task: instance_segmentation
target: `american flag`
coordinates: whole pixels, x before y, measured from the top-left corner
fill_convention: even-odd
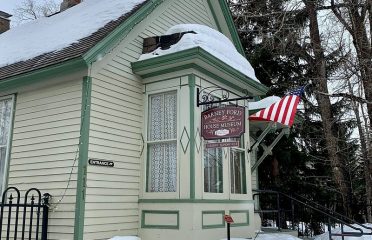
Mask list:
[[[290,92],[278,102],[273,104],[267,108],[261,110],[254,114],[249,117],[249,120],[254,121],[271,121],[280,123],[288,126],[292,126],[300,99],[300,97],[304,92],[305,86],[297,89]]]

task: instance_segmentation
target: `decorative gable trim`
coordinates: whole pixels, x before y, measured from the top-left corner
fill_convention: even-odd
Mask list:
[[[76,72],[82,70],[87,70],[88,66],[85,61],[81,58],[77,58],[67,61],[44,68],[12,77],[0,81],[0,90],[5,91],[19,87],[36,83],[48,79],[48,78],[62,76],[68,73]]]
[[[89,64],[94,63],[99,56],[103,56],[111,50],[121,42],[129,33],[135,26],[143,20],[151,13],[161,4],[165,1],[163,0],[149,0],[145,5],[140,8],[121,24],[113,31],[109,34],[101,41],[92,48],[85,54],[83,55],[83,59]]]
[[[243,47],[232,17],[232,15],[227,2],[226,0],[207,0],[218,29],[219,31],[223,33],[223,27],[221,23],[224,20],[226,24],[234,44],[239,53],[245,56],[245,52]],[[222,19],[221,15],[217,14],[218,9],[214,8],[216,2],[219,2],[218,3],[223,19]]]
[[[200,47],[189,49],[174,53],[156,57],[132,63],[132,67],[134,72],[144,78],[148,78],[177,71],[188,69],[195,69],[237,90],[242,91],[248,87],[252,95],[264,95],[268,89],[267,87],[249,78],[240,72],[209,53]]]

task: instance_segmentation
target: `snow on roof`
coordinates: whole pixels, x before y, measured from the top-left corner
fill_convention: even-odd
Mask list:
[[[249,110],[256,110],[266,108],[279,101],[280,101],[281,98],[276,96],[270,96],[256,102],[249,102]]]
[[[180,24],[172,27],[164,34],[169,35],[184,32],[194,31],[197,34],[189,33],[185,34],[178,43],[175,44],[168,49],[164,50],[159,48],[150,53],[144,54],[139,58],[139,61],[159,56],[177,52],[191,48],[200,47],[225,63],[252,79],[258,82],[254,70],[248,60],[239,53],[232,42],[228,38],[218,31],[206,26],[195,24]]]
[[[86,0],[81,3],[67,10],[53,16],[39,19],[19,26],[11,29],[0,35],[0,67],[12,64],[18,62],[28,60],[43,54],[61,50],[79,41],[79,40],[92,34],[104,26],[111,21],[115,20],[129,12],[136,6],[144,2],[146,0]]]

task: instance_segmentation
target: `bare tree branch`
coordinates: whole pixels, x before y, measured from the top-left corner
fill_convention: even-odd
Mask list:
[[[364,104],[372,104],[372,102],[370,102],[365,99],[358,96],[352,95],[354,94],[342,93],[336,93],[330,94],[318,91],[314,91],[317,92],[317,93],[325,96],[334,97],[341,97]]]

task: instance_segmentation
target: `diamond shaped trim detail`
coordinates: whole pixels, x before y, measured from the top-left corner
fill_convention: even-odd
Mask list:
[[[202,142],[199,128],[198,127],[196,132],[195,139],[195,143],[197,151],[197,153],[199,153],[201,149],[201,142]]]
[[[188,148],[190,142],[190,138],[186,128],[185,126],[184,128],[181,135],[180,141],[184,154],[185,154]]]

